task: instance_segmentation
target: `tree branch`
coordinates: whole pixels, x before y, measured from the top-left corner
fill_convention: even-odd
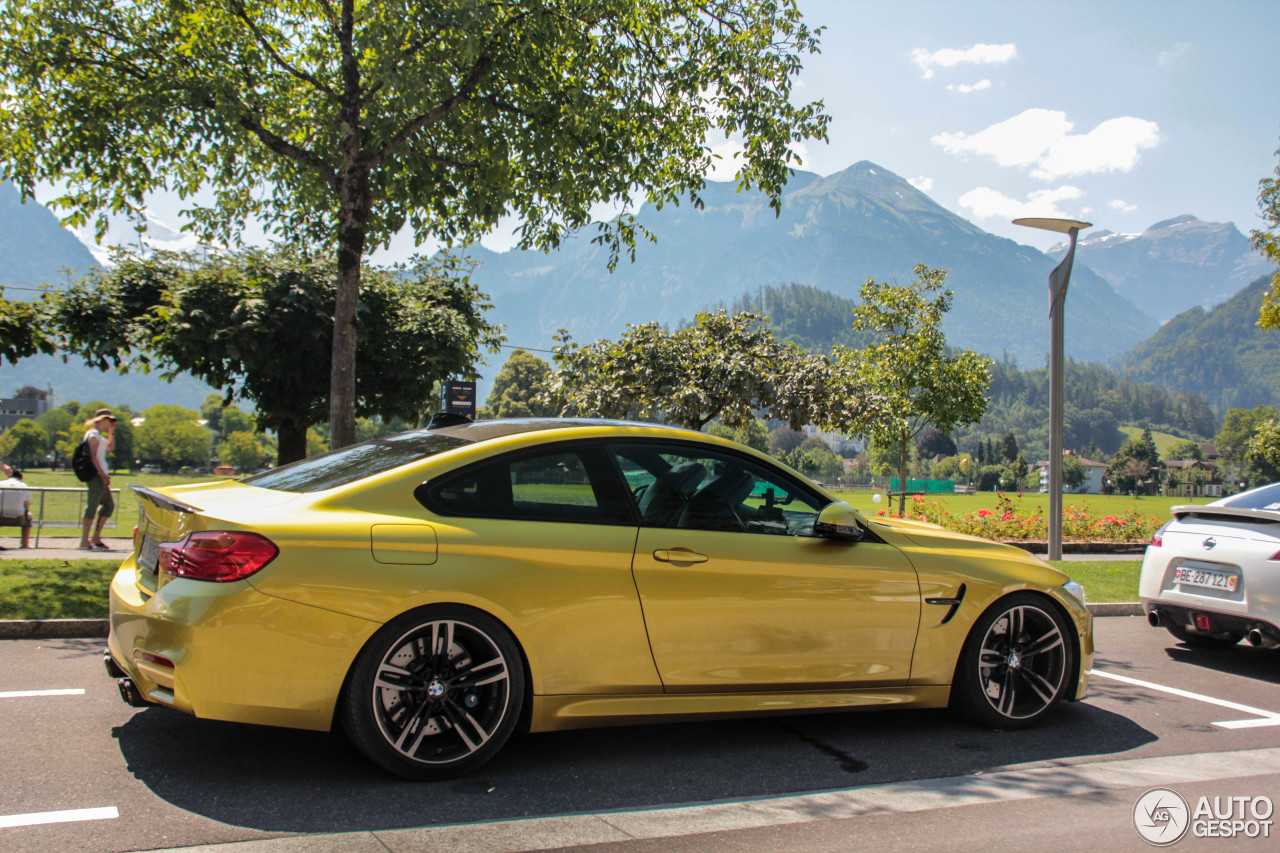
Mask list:
[[[256,39],[280,67],[290,75],[310,85],[317,90],[336,101],[338,97],[336,92],[313,75],[295,67],[284,59],[249,16],[243,4],[238,2],[233,5],[233,13],[246,24]]]
[[[253,115],[241,115],[238,120],[239,124],[257,137],[271,151],[294,160],[314,169],[334,192],[338,191],[340,183],[337,171],[317,155],[290,142],[266,129]]]

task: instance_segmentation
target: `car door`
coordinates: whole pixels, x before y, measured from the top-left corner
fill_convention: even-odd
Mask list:
[[[790,475],[751,457],[689,443],[634,442],[612,444],[609,450],[632,491],[641,522],[632,568],[656,665],[667,692],[750,691],[835,688],[853,685],[899,686],[908,682],[920,612],[919,583],[911,563],[896,549],[871,537],[857,543],[814,537],[812,524],[825,499]]]

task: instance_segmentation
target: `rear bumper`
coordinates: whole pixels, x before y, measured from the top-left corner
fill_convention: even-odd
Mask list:
[[[1280,644],[1280,627],[1269,621],[1241,614],[1220,612],[1209,608],[1168,603],[1157,600],[1145,600],[1142,605],[1150,620],[1152,614],[1156,615],[1159,627],[1169,624],[1180,625],[1197,633],[1215,635],[1228,634],[1243,637],[1255,629],[1275,643]]]
[[[134,686],[143,703],[158,704],[204,718],[327,731],[347,670],[356,653],[379,626],[375,623],[264,595],[245,582],[222,584],[174,578],[149,597],[138,588],[133,561],[128,559],[111,582],[107,672],[117,671]]]

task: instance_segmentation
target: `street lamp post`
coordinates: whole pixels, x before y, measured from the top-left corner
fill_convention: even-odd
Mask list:
[[[1074,258],[1078,232],[1093,225],[1083,221],[1049,218],[1022,218],[1013,220],[1013,224],[1070,235],[1070,246],[1063,260],[1049,275],[1050,311],[1050,432],[1049,463],[1049,526],[1048,559],[1060,561],[1062,554],[1062,474],[1064,406],[1063,351],[1064,328],[1063,315],[1067,291]]]

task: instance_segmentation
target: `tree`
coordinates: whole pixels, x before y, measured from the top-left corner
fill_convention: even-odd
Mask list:
[[[1204,453],[1199,443],[1188,440],[1183,440],[1174,443],[1167,448],[1166,454],[1166,458],[1170,460],[1184,460],[1193,459],[1198,461],[1202,461],[1204,457]]]
[[[101,369],[160,368],[166,377],[185,371],[225,390],[225,398],[241,397],[254,402],[257,428],[277,431],[280,463],[305,457],[307,428],[325,419],[329,384],[322,367],[333,343],[333,260],[285,247],[270,252],[254,249],[209,258],[161,253],[145,260],[118,253],[113,267],[96,270],[66,291],[50,297],[62,347]],[[480,345],[494,349],[502,337],[482,316],[489,303],[466,279],[467,271],[449,259],[418,263],[406,270],[367,270],[360,306],[360,378],[357,410],[360,415],[403,416],[415,422],[432,397],[434,381],[456,373],[472,377]]]
[[[243,411],[238,406],[230,405],[222,409],[219,417],[220,431],[226,434],[238,432],[256,432],[256,424],[254,416]]]
[[[1019,450],[1016,436],[1011,432],[1007,432],[1001,441],[999,453],[1002,460],[1007,463],[1012,463],[1019,455]]]
[[[1016,484],[1020,487],[1025,483],[1029,470],[1029,465],[1023,455],[1019,453],[1013,461],[1010,469]]]
[[[221,463],[231,465],[241,472],[255,471],[266,460],[267,456],[262,445],[253,433],[244,431],[230,432],[218,445],[218,458]]]
[[[818,33],[805,27],[793,0],[518,0],[486,4],[437,0],[307,0],[264,3],[149,0],[10,0],[0,21],[0,61],[7,98],[0,125],[7,176],[29,197],[40,180],[68,186],[59,202],[79,224],[103,210],[138,211],[149,193],[163,189],[210,200],[186,212],[205,239],[233,240],[250,217],[276,232],[333,249],[336,281],[329,402],[333,446],[351,444],[358,410],[357,361],[362,263],[367,251],[407,227],[418,240],[475,240],[508,214],[520,222],[521,247],[554,248],[566,233],[590,223],[597,204],[621,206],[624,213],[600,229],[615,256],[644,233],[629,212],[639,203],[698,202],[714,157],[705,139],[713,132],[738,135],[744,147],[736,174],[740,188],[761,187],[777,208],[798,140],[826,137],[822,104],[792,105],[792,83],[805,54],[816,52]]]
[[[1153,472],[1158,461],[1158,456],[1149,430],[1145,430],[1141,435],[1128,438],[1108,463],[1106,474],[1118,492],[1123,493],[1135,492],[1140,481],[1144,480]]]
[[[0,298],[0,356],[15,365],[19,359],[40,353],[51,354],[55,351],[55,347],[46,334],[46,322],[38,304],[23,302],[12,302]]]
[[[976,422],[985,410],[990,360],[967,350],[948,356],[941,323],[952,302],[952,293],[944,288],[946,271],[919,264],[914,268],[915,281],[905,287],[867,280],[860,291],[860,304],[854,313],[854,329],[878,332],[881,338],[861,351],[836,347],[839,376],[856,377],[880,402],[860,424],[835,422],[838,429],[852,434],[867,425],[874,442],[897,447],[900,482],[905,486],[909,451],[913,438],[929,425],[948,433],[957,425]],[[899,496],[899,514],[905,512],[905,489]]]
[[[792,450],[799,448],[804,439],[804,433],[783,424],[770,432],[768,440],[769,453],[780,460],[784,455]]]
[[[9,428],[0,438],[0,455],[10,460],[16,460],[24,467],[28,467],[32,460],[42,459],[49,450],[49,435],[36,421],[29,419],[22,419]]]
[[[832,396],[834,383],[829,359],[777,340],[759,315],[744,312],[731,315],[724,310],[698,314],[694,325],[671,334],[656,323],[629,326],[619,341],[602,340],[580,347],[562,332],[554,349],[555,371],[549,376],[547,398],[562,401],[561,414],[665,420],[698,431],[715,419],[732,428],[748,423],[759,409],[797,429],[807,424],[830,419],[836,400],[840,417],[855,421],[876,405],[856,377],[843,379],[840,394]]]
[[[556,406],[542,398],[546,391],[546,379],[550,372],[550,365],[544,360],[523,349],[518,348],[513,351],[496,377],[485,406],[478,416],[487,418],[524,417],[553,417],[556,413]]]
[[[161,461],[169,470],[184,465],[205,465],[209,462],[212,446],[212,433],[198,423],[199,413],[194,410],[172,405],[155,405],[140,413],[144,420],[136,429],[134,438],[137,453],[141,459]]]
[[[1062,462],[1062,475],[1064,488],[1077,489],[1085,483],[1088,477],[1086,466],[1074,455],[1064,455]]]
[[[1251,230],[1251,245],[1274,263],[1280,264],[1280,163],[1275,171],[1276,178],[1263,178],[1259,184],[1259,205],[1266,228]],[[1269,293],[1264,299],[1257,324],[1261,329],[1280,329],[1280,270],[1272,278]],[[1280,157],[1280,149],[1275,153]]]
[[[954,456],[957,451],[956,444],[949,435],[933,427],[928,427],[921,431],[916,441],[916,449],[921,458],[933,458],[940,455],[945,457]]]

